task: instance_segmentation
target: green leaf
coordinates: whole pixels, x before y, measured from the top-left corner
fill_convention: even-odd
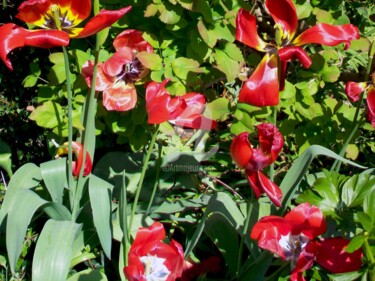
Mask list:
[[[225,120],[228,115],[229,113],[230,115],[230,107],[229,109],[230,104],[228,99],[224,98],[217,98],[206,106],[205,116],[215,120]]]
[[[138,52],[136,56],[145,67],[151,70],[161,70],[162,68],[162,60],[158,54],[146,52],[147,51],[142,51],[144,52]]]
[[[233,43],[228,43],[225,44],[223,49],[216,49],[215,52],[216,67],[226,75],[228,82],[233,81],[241,71],[241,65],[244,60],[241,50]]]
[[[159,18],[163,23],[173,25],[173,24],[177,24],[180,20],[183,13],[182,7],[180,6],[174,6],[166,2],[167,3],[161,4],[159,4],[158,7],[160,14]]]
[[[0,168],[4,169],[7,174],[11,177],[13,175],[11,167],[12,167],[11,150],[9,146],[4,142],[0,140]]]
[[[202,73],[202,69],[198,66],[200,66],[199,62],[196,61],[192,59],[181,57],[178,58],[171,62],[171,64],[173,71],[175,75],[183,80],[187,80],[189,74],[196,73]]]
[[[352,253],[357,250],[361,248],[363,244],[367,239],[367,237],[360,235],[361,236],[356,236],[353,238],[352,238],[350,242],[345,249],[346,252],[348,253]]]
[[[18,192],[24,189],[26,190],[38,186],[42,179],[41,173],[39,167],[32,163],[27,163],[19,168],[11,178],[9,183],[8,188],[1,206],[0,213],[0,223],[2,232],[4,232],[5,225],[4,223],[4,219],[7,215],[14,197],[17,196]]]
[[[7,220],[6,231],[6,245],[8,254],[9,262],[10,267],[13,274],[15,273],[17,261],[21,253],[23,242],[25,237],[26,231],[33,216],[37,209],[47,202],[38,196],[37,194],[30,190],[22,189],[17,192],[13,197],[9,207]]]
[[[159,207],[152,211],[154,213],[171,214],[176,213],[183,212],[189,209],[196,208],[201,208],[207,205],[208,202],[210,198],[210,196],[204,195],[194,199],[181,199],[175,202],[164,201]]]
[[[39,77],[41,74],[41,70],[38,64],[34,62],[33,61],[30,65],[30,74],[27,76],[25,78],[22,82],[22,85],[26,88],[30,87],[34,87],[38,81]]]
[[[222,254],[225,260],[228,267],[228,272],[231,276],[235,276],[237,268],[237,260],[239,252],[239,238],[238,234],[231,224],[223,214],[219,213],[212,213],[208,218],[205,223],[205,227],[204,232],[209,236],[211,240],[218,248]]]
[[[105,254],[109,259],[111,258],[112,236],[111,220],[112,204],[112,192],[113,186],[109,183],[90,173],[89,180],[89,193],[94,225]]]
[[[367,170],[362,173],[358,175],[354,175],[350,177],[350,179],[346,181],[343,185],[342,190],[342,199],[345,204],[349,207],[363,206],[363,201],[371,187],[375,185],[375,175],[370,174]]]
[[[42,104],[42,105],[37,107],[30,115],[29,118],[32,120],[36,121],[37,124],[42,127],[47,128],[54,128],[62,125],[62,116],[64,116],[64,112],[62,108],[59,104],[52,101],[47,101]]]
[[[66,159],[62,158],[57,159],[53,160],[40,164],[41,172],[43,179],[47,189],[51,195],[52,201],[62,203],[63,197],[64,188],[67,187],[67,180],[66,165],[67,167]]]
[[[273,255],[269,252],[265,251],[263,251],[261,255],[253,262],[240,273],[239,281],[249,281],[247,280],[256,281],[262,281],[266,279],[265,276],[271,264],[273,259]]]
[[[32,272],[32,280],[45,281],[66,281],[69,270],[69,267],[72,256],[72,250],[74,241],[78,233],[81,229],[82,225],[69,221],[56,221],[51,219],[46,222],[38,239],[33,257]]]
[[[337,281],[351,281],[356,280],[360,277],[363,276],[363,273],[359,272],[347,272],[349,273],[333,274],[328,274],[328,275],[330,279],[328,280]],[[364,279],[367,280],[367,279],[368,278]]]
[[[358,168],[365,169],[366,167],[360,165],[353,162],[342,157],[330,150],[322,146],[318,145],[311,145],[296,159],[291,167],[288,171],[280,185],[280,189],[281,189],[283,193],[283,197],[282,206],[277,213],[283,214],[287,207],[289,203],[292,199],[300,182],[308,170],[310,164],[315,157],[321,155],[330,157],[351,165]]]
[[[51,219],[64,221],[65,220],[71,220],[71,214],[67,207],[61,204],[62,203],[52,202],[48,202],[42,206],[43,210]]]
[[[207,29],[203,21],[201,20],[199,20],[197,26],[199,33],[205,43],[211,48],[213,48],[216,44],[218,39],[214,31],[212,30]]]
[[[108,280],[106,276],[103,272],[98,269],[93,270],[91,269],[86,269],[75,274],[66,280],[67,281],[106,281]]]
[[[373,225],[375,225],[375,187],[372,187],[371,190],[368,191],[364,200],[363,210],[372,220]]]

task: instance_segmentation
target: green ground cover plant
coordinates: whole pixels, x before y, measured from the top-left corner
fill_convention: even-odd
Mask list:
[[[4,0],[1,7],[0,44],[0,184],[1,189],[0,224],[0,280],[66,281],[135,280],[260,280],[341,280],[375,280],[375,175],[374,171],[375,133],[375,4],[371,1],[330,0],[326,1],[272,0],[258,1],[210,0],[160,0],[138,1],[106,0],[32,0],[11,2]]]

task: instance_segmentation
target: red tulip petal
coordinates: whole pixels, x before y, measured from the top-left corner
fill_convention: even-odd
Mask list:
[[[98,64],[97,73],[97,77],[95,90],[98,91],[103,91],[115,82],[115,77],[111,77],[107,75],[103,72],[102,66],[102,62]],[[92,80],[93,70],[94,65],[92,61],[87,61],[82,67],[82,74],[88,86],[91,87]]]
[[[303,272],[293,272],[295,273],[291,273],[290,277],[290,281],[306,281],[306,280],[303,275]]]
[[[114,46],[116,50],[118,50],[124,47],[127,47],[135,50],[138,52],[145,51],[151,53],[153,53],[153,49],[151,45],[146,41],[144,40],[142,36],[142,32],[137,30],[131,29],[129,29],[124,31],[117,35],[113,42],[113,46]]]
[[[30,1],[25,1],[21,3],[21,4],[18,8],[18,13],[15,17],[27,23],[34,24],[38,26],[41,26],[43,22],[44,24],[46,14],[50,10],[50,6],[52,5],[51,1],[43,0],[28,0]]]
[[[68,11],[74,16],[75,20],[77,23],[81,22],[89,17],[91,12],[91,0],[79,0],[81,1],[73,0],[53,0],[59,5],[62,10],[62,12],[67,11]]]
[[[284,218],[293,226],[292,233],[294,234],[298,234],[302,233],[310,239],[312,239],[322,234],[326,231],[326,223],[323,214],[319,208],[315,206],[310,206],[309,203],[304,203],[299,205],[295,208],[290,211]]]
[[[320,44],[328,46],[334,46],[344,42],[345,48],[349,48],[351,40],[359,39],[360,35],[357,27],[353,25],[349,24],[335,26],[328,24],[322,23],[314,26],[306,30],[299,35],[293,42],[294,45],[299,46],[306,44],[314,44],[312,43]]]
[[[103,104],[106,109],[112,111],[127,111],[132,109],[135,107],[137,100],[137,95],[136,90],[133,84],[127,84],[123,81],[119,81],[109,86],[109,87],[103,91]]]
[[[133,56],[132,50],[129,48],[122,48],[121,50],[114,53],[107,61],[103,63],[103,72],[107,74],[109,76],[115,77],[119,75],[120,73],[124,71],[125,66],[131,62],[132,62]]]
[[[108,10],[101,10],[97,15],[90,19],[84,27],[82,31],[76,36],[73,37],[82,38],[87,37],[95,34],[106,28],[111,26],[112,25],[117,21],[124,15],[131,10],[132,6],[130,6],[117,10],[110,11]]]
[[[259,199],[261,195],[262,194],[264,193],[262,189],[261,185],[259,182],[258,176],[256,172],[245,170],[249,184],[253,191],[256,199]]]
[[[310,241],[302,251],[299,256],[297,262],[295,266],[292,270],[292,274],[301,273],[312,267],[318,248],[316,241]]]
[[[261,152],[265,154],[270,156],[270,160],[269,164],[273,163],[275,161],[282,149],[284,144],[284,139],[282,135],[274,124],[268,123],[262,123],[256,127],[258,132],[259,142],[259,147]]]
[[[291,229],[290,225],[284,218],[275,216],[268,216],[262,218],[256,223],[252,229],[250,236],[253,240],[258,240],[258,246],[262,248],[272,252],[276,254],[280,257],[284,259],[285,257],[284,251],[280,242],[282,236],[286,236],[290,233]]]
[[[146,110],[148,114],[148,124],[160,124],[169,120],[170,112],[168,109],[168,105],[171,99],[169,92],[165,89],[165,85],[167,84],[169,80],[165,80],[161,83],[151,82],[147,84],[146,89]]]
[[[375,128],[375,88],[371,86],[367,94],[367,108],[368,106],[367,117],[368,119],[371,123],[374,128]]]
[[[240,168],[245,168],[250,159],[252,158],[253,152],[250,142],[248,138],[249,133],[245,132],[243,132],[234,138],[231,144],[230,149],[230,153],[232,158],[235,162]]]
[[[11,51],[17,48],[22,47],[28,46],[44,48],[48,48],[60,46],[67,46],[70,40],[68,34],[62,31],[56,30],[28,30],[20,27],[12,23],[5,24],[0,27],[0,57],[4,62],[10,70],[13,70],[12,65],[10,61],[7,56]]]
[[[76,163],[73,169],[73,175],[77,177],[79,176],[80,172],[83,162],[83,148],[82,144],[73,141],[72,144],[76,160]],[[92,170],[92,161],[90,156],[88,152],[86,152],[85,163],[83,174],[83,176],[86,176],[90,174]]]
[[[309,69],[312,63],[311,59],[308,55],[301,47],[291,46],[287,46],[278,50],[278,54],[281,61],[283,61],[287,62],[291,60],[296,59],[300,61],[304,68]]]
[[[143,244],[149,243],[155,241],[159,241],[163,240],[166,236],[165,230],[163,224],[159,222],[155,222],[149,227],[143,227],[138,229],[135,239],[131,247],[133,248],[142,247]]]
[[[358,271],[362,265],[362,261],[363,253],[361,249],[359,249],[351,253],[346,252],[345,249],[350,242],[350,240],[341,238],[330,238],[321,240],[318,252],[316,259],[317,263],[326,269],[334,273],[341,273],[354,271]]]
[[[139,258],[139,256],[131,252],[129,252],[128,258],[129,256],[128,264],[129,265],[124,268],[124,273],[128,281],[137,281],[144,280],[144,277],[143,277],[145,269],[143,264]]]
[[[360,94],[361,94],[366,90],[367,84],[368,83],[361,82],[363,83],[359,83],[350,81],[348,83],[347,81],[345,88],[345,92],[348,98],[351,102],[357,102],[360,98]]]
[[[241,42],[248,46],[260,51],[264,51],[267,44],[258,36],[257,30],[256,17],[251,14],[247,11],[242,8],[240,8],[237,14],[236,21],[236,39]]]
[[[298,21],[296,9],[292,1],[290,0],[280,0],[276,1],[272,0],[266,0],[265,4],[269,12],[276,24],[280,26],[284,34],[285,38],[282,38],[289,40],[293,38],[297,28]]]
[[[244,84],[240,91],[239,98],[239,102],[244,102],[256,106],[273,106],[279,104],[279,95],[278,72],[278,60],[276,55],[270,55],[266,54],[254,72],[248,80]]]
[[[277,207],[281,207],[282,196],[282,192],[278,185],[277,185],[268,178],[262,172],[258,171],[257,173],[258,177],[258,181],[263,191]]]

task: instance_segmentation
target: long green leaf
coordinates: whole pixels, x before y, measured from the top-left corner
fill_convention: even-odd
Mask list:
[[[278,211],[279,214],[283,214],[294,195],[299,184],[302,179],[305,175],[311,163],[316,156],[325,156],[340,160],[340,161],[358,168],[365,169],[366,167],[362,166],[344,158],[330,150],[322,146],[318,145],[312,145],[303,152],[296,160],[288,171],[280,185],[284,197],[282,203],[282,207]]]
[[[81,225],[70,221],[56,221],[51,219],[46,222],[38,239],[33,257],[32,272],[32,280],[45,281],[66,281],[69,270],[70,263],[72,255],[72,249],[75,238],[81,229]]]
[[[108,280],[105,274],[99,270],[86,269],[75,274],[65,281],[106,281]]]
[[[6,173],[10,176],[12,176],[12,172],[11,165],[12,167],[11,151],[9,145],[8,145],[4,142],[0,140],[0,167],[4,169]]]
[[[93,215],[93,219],[95,227],[105,254],[109,258],[111,257],[112,237],[112,225],[111,221],[112,201],[112,192],[113,186],[109,183],[92,174],[91,173],[89,180],[89,193],[91,206]]]
[[[5,226],[4,219],[7,215],[10,204],[13,198],[18,191],[24,189],[29,189],[35,187],[39,184],[42,179],[40,168],[34,164],[28,163],[19,168],[14,174],[10,180],[6,194],[4,199],[1,205],[0,214],[0,220],[1,232],[5,232]]]
[[[14,196],[9,208],[7,220],[6,230],[6,245],[9,259],[9,263],[12,273],[14,273],[16,268],[17,261],[21,252],[24,239],[28,226],[33,216],[37,209],[47,202],[38,196],[37,194],[30,190],[19,190]]]
[[[62,203],[63,197],[64,188],[67,186],[66,161],[63,157],[58,159],[52,160],[41,164],[40,166],[43,179],[47,189],[51,196],[53,202]]]
[[[67,207],[59,203],[55,202],[48,202],[43,206],[43,210],[51,219],[58,220],[63,220],[61,221],[67,220],[71,220],[71,214]]]

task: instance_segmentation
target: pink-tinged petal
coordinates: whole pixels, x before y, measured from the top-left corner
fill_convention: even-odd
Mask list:
[[[211,119],[205,117],[200,114],[196,114],[188,117],[177,117],[176,119],[170,120],[171,123],[177,126],[185,127],[194,129],[209,130],[216,128],[217,124],[217,122]]]
[[[374,128],[375,128],[375,89],[372,85],[369,90],[367,94],[367,105],[368,109],[367,112],[367,117],[368,119],[371,123]]]
[[[348,83],[347,81],[345,88],[345,92],[348,98],[351,102],[357,102],[360,98],[360,94],[361,94],[365,91],[367,87],[367,83],[362,82],[360,83],[349,81]]]
[[[241,42],[250,47],[260,51],[265,51],[266,44],[258,35],[257,30],[256,17],[247,11],[242,8],[240,8],[237,14],[236,19],[236,39]]]
[[[104,73],[102,67],[103,65],[104,64],[100,63],[98,64],[97,73],[96,85],[95,90],[98,91],[103,91],[115,82],[115,77],[111,77],[109,76]],[[88,86],[89,88],[90,86],[91,89],[94,64],[92,61],[87,61],[82,67],[82,74]]]
[[[277,185],[268,178],[261,172],[259,171],[256,173],[258,177],[258,183],[261,187],[262,190],[270,199],[277,207],[281,207],[282,196],[282,192],[278,185]]]
[[[110,111],[127,111],[132,109],[135,107],[137,100],[137,95],[136,90],[133,84],[127,84],[123,81],[119,81],[109,86],[109,87],[103,91],[103,104],[106,109]]]
[[[114,77],[119,75],[124,71],[126,64],[130,63],[131,62],[133,58],[133,54],[131,49],[129,48],[124,48],[114,53],[107,61],[103,63],[103,72],[110,76]]]
[[[315,206],[312,206],[308,203],[304,203],[299,205],[295,208],[290,211],[284,218],[293,226],[292,233],[297,234],[303,233],[307,238],[312,239],[322,234],[326,231],[326,223],[323,214],[319,208]]]
[[[303,272],[293,272],[295,273],[291,273],[290,278],[291,281],[306,281],[306,280],[303,275]]]
[[[279,104],[279,94],[278,71],[278,59],[276,55],[270,55],[266,54],[254,72],[250,77],[244,84],[239,94],[239,102],[247,103],[251,105],[258,106],[274,106]]]
[[[252,188],[253,191],[256,199],[259,199],[261,195],[262,193],[263,195],[263,189],[262,191],[261,186],[258,181],[258,177],[257,172],[249,171],[250,170],[245,170],[246,175],[251,188]]]
[[[18,13],[15,17],[27,23],[34,24],[44,20],[45,15],[46,15],[49,10],[51,5],[52,5],[51,1],[45,0],[28,0],[30,1],[25,1],[21,3],[21,4],[18,8]]]
[[[326,239],[321,239],[318,252],[316,259],[317,263],[334,274],[355,271],[357,271],[361,268],[362,264],[363,253],[361,249],[359,249],[351,253],[346,252],[345,249],[350,242],[350,240],[341,238],[330,238]]]
[[[309,69],[312,63],[311,59],[308,55],[301,47],[291,46],[287,46],[278,50],[278,54],[281,61],[288,62],[296,59],[300,61],[304,68]]]
[[[297,28],[298,21],[296,9],[292,1],[290,0],[266,0],[265,4],[270,14],[277,25],[281,27],[284,34],[287,35],[286,40],[290,40],[293,38]]]
[[[124,267],[124,273],[128,281],[144,281],[145,279],[143,276],[145,271],[144,266],[140,259],[139,260],[139,256],[133,253],[129,253],[129,255],[128,266]]]
[[[4,24],[5,25],[0,26],[0,57],[9,69],[13,70],[11,62],[7,56],[13,50],[20,47],[30,46],[34,47],[47,48],[62,46],[67,46],[70,40],[68,34],[64,32],[57,30],[28,30],[20,27],[12,23]]]
[[[113,46],[114,46],[116,50],[118,50],[124,47],[127,47],[135,50],[138,52],[145,51],[151,53],[153,53],[153,49],[151,45],[146,41],[144,40],[142,36],[142,32],[137,30],[131,29],[129,29],[124,31],[117,35],[113,42]]]
[[[121,17],[131,10],[132,6],[130,6],[117,10],[101,10],[97,15],[90,19],[84,27],[82,31],[76,36],[73,36],[77,38],[82,38],[90,36],[95,34],[108,27],[109,27],[119,20]]]
[[[274,124],[268,123],[262,123],[256,127],[258,132],[260,150],[265,154],[270,156],[270,160],[269,164],[273,163],[275,161],[282,149],[284,144],[284,139],[282,135]]]
[[[314,26],[306,30],[299,35],[293,42],[294,45],[299,46],[306,44],[320,44],[328,46],[334,46],[344,42],[345,48],[349,48],[351,40],[355,40],[361,38],[357,27],[351,24],[348,24],[335,26],[328,24],[322,23]]]
[[[279,256],[280,258],[285,259],[285,256],[284,251],[282,247],[279,242],[281,238],[281,235],[278,228],[276,226],[272,226],[274,227],[264,229],[258,241],[258,246],[263,249],[271,252]]]
[[[163,96],[165,95],[170,96],[169,92],[167,91],[165,87],[166,85],[169,81],[169,79],[166,79],[160,83],[155,82],[153,81],[148,83],[146,87],[146,103],[152,103],[155,98],[158,97]]]
[[[230,149],[230,153],[232,158],[235,162],[240,168],[245,168],[250,159],[252,158],[253,152],[249,139],[248,140],[249,133],[245,132],[243,132],[234,138],[231,144]]]

